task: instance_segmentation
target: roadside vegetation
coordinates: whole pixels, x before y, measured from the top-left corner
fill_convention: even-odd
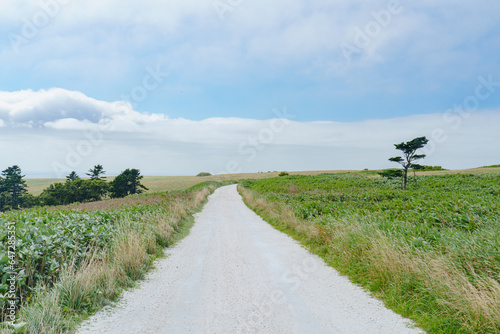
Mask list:
[[[184,191],[180,191],[135,195],[124,198],[78,204],[63,209],[52,207],[0,213],[0,296],[1,316],[0,333],[30,333],[34,334],[49,333],[70,333],[81,320],[117,298],[121,291],[134,285],[134,281],[142,278],[151,267],[155,258],[163,256],[164,249],[186,234],[193,221],[192,214],[200,209],[206,198],[220,183],[206,182]],[[15,305],[16,315],[10,312],[11,304]],[[16,246],[9,250],[11,244]],[[8,324],[15,318],[16,322]]]
[[[107,180],[103,166],[97,165],[90,169],[84,180],[74,171],[63,180],[35,180],[39,193],[31,193],[18,165],[2,170],[0,180],[0,214],[0,323],[0,333],[71,333],[82,319],[115,300],[122,290],[130,287],[152,267],[154,259],[163,256],[164,249],[186,234],[193,221],[192,216],[216,187],[239,180],[246,203],[279,229],[294,236],[354,281],[370,289],[396,311],[417,321],[420,326],[432,333],[500,333],[500,169],[491,166],[480,170],[482,174],[458,174],[442,175],[443,168],[416,165],[413,161],[424,156],[414,155],[424,140],[423,136],[407,157],[391,160],[402,164],[406,171],[399,169],[350,173],[281,172],[229,175],[206,175],[187,177],[143,177],[138,169],[126,169],[118,176]],[[439,174],[422,176],[422,171]]]
[[[500,333],[500,173],[478,174],[460,174],[417,176],[418,183],[409,178],[406,191],[401,190],[401,177],[384,178],[370,172],[361,173],[327,174],[315,176],[285,176],[269,179],[244,181],[239,189],[248,205],[278,229],[291,235],[353,281],[370,290],[395,311],[416,321],[419,326],[430,333]]]

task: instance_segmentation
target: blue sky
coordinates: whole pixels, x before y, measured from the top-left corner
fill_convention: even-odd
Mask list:
[[[77,141],[84,128],[106,123],[126,115],[137,121],[138,127],[126,138],[137,139],[148,123],[142,117],[159,123],[185,119],[185,133],[191,133],[194,124],[214,124],[209,119],[218,119],[222,125],[237,117],[239,123],[219,132],[220,140],[230,146],[209,146],[213,158],[204,165],[186,168],[196,155],[173,137],[162,145],[171,162],[185,155],[178,168],[170,167],[164,170],[150,167],[162,151],[149,151],[151,158],[145,159],[143,169],[152,174],[194,173],[197,169],[224,170],[228,161],[241,159],[241,154],[232,155],[251,133],[260,133],[270,119],[281,117],[272,110],[286,108],[297,124],[306,126],[311,132],[303,147],[274,138],[251,164],[243,164],[241,171],[356,168],[382,168],[388,165],[385,159],[354,164],[345,163],[353,159],[351,146],[345,144],[335,160],[317,159],[306,165],[297,158],[312,150],[324,157],[333,146],[321,146],[328,138],[313,140],[318,122],[327,122],[332,129],[353,127],[355,135],[366,121],[385,120],[384,129],[394,134],[373,151],[379,154],[396,141],[410,140],[414,134],[431,136],[435,128],[450,126],[453,122],[428,127],[406,126],[407,133],[388,127],[395,120],[406,122],[416,115],[426,115],[433,120],[450,113],[450,109],[467,101],[485,81],[491,83],[481,89],[488,94],[467,110],[482,119],[497,117],[500,109],[500,25],[500,3],[483,0],[474,2],[438,1],[414,1],[276,0],[271,3],[262,0],[216,1],[187,0],[103,1],[50,0],[30,1],[3,0],[0,12],[0,123],[0,142],[12,128],[25,137],[42,131],[41,140],[52,143]],[[441,147],[448,152],[455,147],[458,156],[429,161],[452,168],[473,167],[496,159],[486,152],[499,152],[497,147],[486,147],[482,155],[468,161],[459,156],[458,143],[451,135]],[[53,176],[53,162],[66,158],[67,150],[48,145],[50,158],[37,166],[13,153],[3,153],[8,163],[24,160],[30,175]],[[118,127],[106,135],[110,147],[116,144],[129,145],[120,134],[127,131]],[[471,137],[485,129],[481,124],[472,129],[473,117],[466,117],[455,133],[466,126]],[[221,135],[241,126],[248,130],[248,124],[255,126],[250,132],[241,131],[243,137],[230,139]],[[83,170],[99,156],[84,156],[80,164],[68,167]],[[133,161],[111,159],[113,173]],[[265,153],[274,149],[280,160],[288,164],[270,163]],[[120,101],[128,103],[128,112],[115,110]],[[58,119],[60,124],[74,124],[71,128],[51,127]],[[471,152],[481,144],[470,139]],[[152,136],[142,142],[151,144],[159,138]],[[107,149],[104,144],[94,148],[96,152]],[[132,156],[145,148],[138,145]],[[160,134],[168,125],[156,129]]]

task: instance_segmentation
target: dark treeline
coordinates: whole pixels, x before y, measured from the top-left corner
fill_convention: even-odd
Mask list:
[[[38,197],[28,193],[28,188],[26,182],[19,166],[15,165],[2,171],[0,178],[0,211],[6,211],[12,209],[27,208],[37,206],[47,206],[64,205],[79,202],[83,202],[98,201],[108,197],[115,198],[124,197],[128,195],[141,193],[148,189],[143,185],[140,182],[143,177],[138,169],[127,169],[120,174],[111,182],[106,182],[105,172],[102,165],[97,165],[90,169],[86,174],[89,178],[83,179],[74,171],[67,176],[65,183],[56,183],[51,185],[42,192]]]

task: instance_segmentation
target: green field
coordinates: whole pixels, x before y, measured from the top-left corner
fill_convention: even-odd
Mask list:
[[[72,332],[79,320],[115,299],[123,288],[130,287],[147,272],[155,258],[163,255],[163,249],[185,234],[192,221],[191,215],[200,208],[207,196],[218,185],[212,182],[198,185],[187,190],[130,196],[126,198],[74,205],[69,209],[50,207],[0,213],[0,320],[9,321],[9,307],[12,301],[18,310],[15,322],[22,325],[18,331],[0,324],[0,333],[28,333],[33,334],[50,333],[54,334]]]
[[[418,324],[431,333],[500,333],[500,173],[485,173],[481,170],[478,174],[460,173],[420,176],[417,184],[411,184],[408,191],[400,190],[400,181],[390,181],[367,173],[329,174],[314,176],[288,176],[256,181],[252,180],[243,182],[243,193],[248,204],[276,227],[290,234],[308,246],[333,266],[356,282],[371,290],[397,312],[416,320]]]

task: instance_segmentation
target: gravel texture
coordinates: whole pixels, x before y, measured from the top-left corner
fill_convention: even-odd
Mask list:
[[[196,215],[196,222],[189,235],[173,248],[166,250],[168,257],[157,262],[156,267],[136,289],[125,292],[117,306],[103,310],[84,323],[79,330],[78,334],[101,333],[132,334],[187,333],[361,333],[423,333],[420,329],[410,328],[410,322],[386,308],[377,300],[329,267],[318,257],[311,254],[288,236],[274,229],[252,211],[246,207],[234,185],[218,189],[210,198],[203,211]]]

